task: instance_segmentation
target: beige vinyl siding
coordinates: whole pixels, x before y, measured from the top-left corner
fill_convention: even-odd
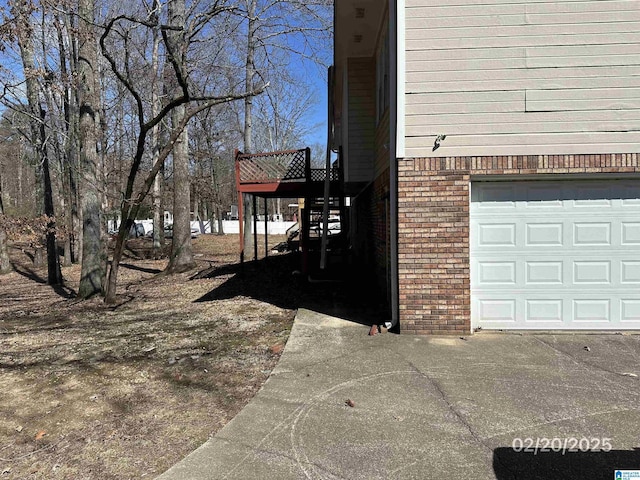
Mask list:
[[[524,155],[533,154],[612,153],[637,152],[640,146],[640,0],[442,0],[429,7],[427,0],[406,0],[405,127],[405,156]],[[433,142],[438,134],[448,135],[438,150],[432,152]]]
[[[348,160],[345,164],[345,182],[367,182],[373,180],[374,148],[375,122],[375,61],[371,58],[349,58],[348,63],[348,148],[347,152]]]

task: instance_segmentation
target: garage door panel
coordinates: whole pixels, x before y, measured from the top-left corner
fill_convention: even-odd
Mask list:
[[[493,284],[508,285],[516,285],[516,280],[515,276],[516,270],[516,262],[490,262],[480,262],[478,266],[478,271],[479,277],[477,282],[481,285]]]
[[[640,222],[621,222],[621,244],[631,246],[636,245],[640,245]]]
[[[543,299],[528,299],[524,302],[526,303],[525,322],[538,324],[541,323],[553,323],[558,324],[562,323],[564,316],[562,299],[545,298]]]
[[[564,269],[562,261],[525,261],[526,276],[525,281],[526,285],[562,285],[564,281],[563,274]]]
[[[500,224],[483,223],[479,224],[478,246],[489,247],[510,247],[515,246],[516,240],[515,234],[516,232],[516,227],[515,223]]]
[[[611,245],[611,222],[575,222],[573,225],[573,242],[574,246],[586,246],[590,245],[607,246]]]
[[[553,223],[546,222],[542,223],[527,223],[525,227],[526,238],[525,242],[525,246],[530,247],[561,247],[564,243],[563,235],[564,229],[563,223],[551,222]]]
[[[640,329],[640,200],[640,182],[628,180],[598,181],[533,181],[505,183],[476,183],[472,184],[471,225],[471,265],[472,325],[490,329]]]
[[[600,323],[604,322],[610,324],[611,322],[611,301],[607,298],[588,298],[584,299],[574,299],[572,306],[572,322],[578,324],[586,322],[591,323],[596,322]]]
[[[611,261],[590,261],[573,261],[573,284],[577,285],[582,284],[596,284],[611,285]]]
[[[480,299],[477,304],[478,306],[480,316],[488,323],[496,322],[502,324],[509,324],[516,325],[516,301],[512,299],[501,299]]]
[[[623,299],[620,301],[621,319],[621,323],[629,323],[640,322],[640,300],[636,299]]]
[[[515,201],[518,197],[515,186],[504,183],[498,184],[488,185],[478,192],[478,208],[483,209],[492,209],[494,208],[507,209],[515,207]]]
[[[635,261],[632,260],[628,261],[620,261],[620,274],[621,284],[640,284],[640,261]]]

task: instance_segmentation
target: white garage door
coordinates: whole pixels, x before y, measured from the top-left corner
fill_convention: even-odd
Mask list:
[[[487,329],[578,329],[609,330],[640,329],[640,180],[601,180],[583,181],[566,181],[474,182],[471,188],[471,267],[472,327]]]

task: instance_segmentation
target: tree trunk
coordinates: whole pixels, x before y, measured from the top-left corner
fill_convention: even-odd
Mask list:
[[[225,235],[224,230],[223,219],[222,210],[218,204],[216,207],[217,220],[218,224],[218,235]]]
[[[33,35],[33,29],[30,23],[30,5],[24,0],[17,0],[14,5],[16,14],[18,42],[25,75],[26,90],[30,116],[29,120],[32,144],[36,153],[37,163],[42,166],[42,173],[40,177],[43,200],[44,214],[48,217],[46,237],[48,273],[48,284],[53,285],[61,284],[62,280],[56,245],[54,212],[52,187],[49,169],[49,162],[46,144],[46,136],[45,123],[46,113],[40,104],[38,80],[35,76],[37,71],[34,58]]]
[[[59,194],[56,202],[53,202],[53,188],[52,191],[52,202],[57,204],[57,210],[63,212],[64,228],[66,231],[67,221],[66,209],[67,203],[67,180],[64,175],[66,160],[66,151],[60,143],[60,136],[55,132],[66,133],[67,129],[66,127],[68,115],[68,109],[65,101],[64,109],[65,113],[65,121],[62,123],[57,115],[51,115],[49,121],[54,134],[50,135],[49,142],[51,144],[53,152],[48,155],[56,159],[55,164],[61,173],[57,177],[59,181],[56,189]],[[51,86],[51,81],[44,81],[43,93],[46,101],[47,108],[49,112],[55,112],[56,103]],[[63,232],[64,243],[63,244],[63,266],[71,266],[71,257],[69,235],[70,232]],[[65,72],[63,67],[60,74],[64,77]],[[61,65],[64,65],[64,58],[61,58]]]
[[[45,251],[43,247],[39,244],[38,243],[35,247],[34,254],[34,261],[33,259],[34,267],[37,269],[44,267],[45,263]],[[43,243],[47,242],[43,238],[42,243]]]
[[[193,216],[194,220],[200,220],[200,201],[198,192],[197,188],[194,188],[193,193]]]
[[[117,282],[119,266],[123,255],[126,238],[130,227],[133,223],[133,220],[125,220],[123,219],[118,232],[118,237],[117,237],[110,268],[108,278],[107,288],[105,294],[105,303],[111,304],[115,303],[116,299]],[[122,223],[126,224],[123,227]]]
[[[164,236],[164,215],[162,199],[162,185],[164,177],[164,169],[161,169],[154,180],[153,189],[153,248],[158,251],[162,249],[165,243]]]
[[[66,159],[64,174],[68,182],[68,201],[69,205],[68,214],[68,226],[70,237],[73,263],[78,263],[82,257],[82,244],[80,240],[82,236],[82,223],[79,205],[80,201],[80,194],[78,186],[79,155],[79,119],[77,89],[74,84],[67,87],[68,125]],[[69,60],[69,69],[72,73],[77,71],[77,60],[78,55],[76,34],[77,30],[73,15],[65,15],[63,18],[69,51],[65,57]],[[62,51],[65,44],[64,38],[60,41]]]
[[[188,128],[185,126],[174,145],[172,150],[174,172],[173,235],[170,259],[166,270],[170,273],[185,271],[192,268],[195,264],[192,250],[190,224],[191,217],[190,212],[190,190]],[[186,73],[186,48],[187,42],[184,31],[172,31],[168,35],[170,48],[179,69]],[[185,0],[171,0],[168,4],[169,21],[171,25],[185,25]],[[184,105],[179,105],[172,112],[172,129],[180,129],[185,118],[186,110]],[[183,94],[180,86],[175,86],[175,99]]]
[[[13,270],[8,253],[7,242],[8,241],[6,231],[2,223],[2,219],[4,212],[2,197],[2,191],[0,188],[0,275],[8,273]]]
[[[83,221],[83,251],[81,275],[78,295],[85,299],[104,292],[105,262],[101,233],[101,214],[102,200],[99,187],[102,176],[102,168],[97,149],[97,139],[96,122],[99,118],[99,107],[96,87],[97,47],[93,25],[94,17],[94,0],[79,0],[79,56],[78,69],[80,120],[80,152],[83,180],[81,204]]]
[[[13,270],[8,253],[7,242],[7,237],[6,232],[4,228],[0,227],[0,275],[9,273]]]
[[[49,159],[47,153],[45,123],[46,113],[42,107],[38,92],[38,80],[35,76],[36,68],[32,39],[33,29],[29,21],[30,9],[29,3],[24,0],[18,0],[14,5],[17,23],[16,29],[25,76],[25,81],[27,89],[27,99],[30,114],[29,123],[31,131],[31,140],[35,150],[38,164],[42,165],[41,186],[43,194],[44,213],[48,217],[46,237],[47,253],[47,264],[48,268],[47,281],[50,285],[57,285],[62,283],[62,275],[56,245],[55,222],[53,204],[53,193],[51,187],[51,176],[49,172]]]
[[[153,78],[151,107],[153,117],[157,116],[161,108],[159,79],[162,77],[159,74],[159,63],[158,54],[161,37],[159,27],[159,23],[161,4],[159,0],[154,0],[154,12],[152,17],[155,27],[153,33],[152,68]],[[162,200],[162,196],[164,176],[164,169],[161,169],[154,179],[153,188],[153,247],[158,253],[163,247],[165,242],[164,235],[164,213]],[[151,129],[152,164],[155,164],[159,156],[160,126],[156,125]]]
[[[170,259],[167,272],[179,272],[187,270],[194,266],[191,238],[190,223],[190,181],[189,176],[188,135],[186,127],[174,144],[173,153],[174,180],[173,225],[173,235]],[[184,107],[177,107],[172,116],[172,122],[174,126],[178,126],[184,117]]]
[[[248,92],[253,90],[253,81],[255,74],[255,57],[256,45],[257,23],[256,13],[257,7],[257,0],[247,0],[248,23],[247,38],[247,51],[245,77],[245,89]],[[239,197],[238,201],[243,201],[243,207],[244,219],[239,219],[239,221],[244,221],[244,257],[252,253],[254,248],[253,241],[254,237],[251,233],[253,224],[252,217],[257,212],[253,212],[251,195],[247,194],[243,194],[241,200]],[[245,108],[244,115],[244,153],[253,153],[253,96],[246,96],[244,104]]]
[[[47,280],[49,285],[58,285],[62,283],[62,278],[56,240],[56,225],[53,198],[52,182],[50,172],[50,166],[48,154],[46,146],[46,140],[45,122],[46,112],[41,109],[41,118],[40,129],[41,141],[40,140],[43,174],[44,212],[48,219],[47,224],[46,240],[47,262],[48,273]]]

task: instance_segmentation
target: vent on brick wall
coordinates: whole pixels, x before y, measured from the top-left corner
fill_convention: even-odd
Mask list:
[[[361,19],[365,17],[365,9],[363,8],[355,8],[355,18],[357,19]]]
[[[354,43],[361,43],[363,38],[364,37],[360,34],[355,34],[353,37]]]

